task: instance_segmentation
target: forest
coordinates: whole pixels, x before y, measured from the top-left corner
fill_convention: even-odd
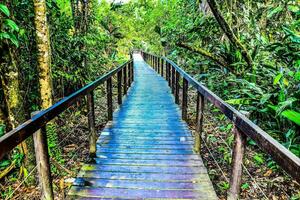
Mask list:
[[[226,102],[238,110],[247,112],[250,120],[260,127],[295,155],[300,158],[300,0],[294,0],[155,0],[134,0],[117,2],[101,0],[0,0],[0,137],[32,117],[34,112],[45,109],[131,58],[130,53],[134,50],[140,50],[169,58]],[[52,172],[54,193],[57,199],[64,199],[74,177],[88,156],[87,112],[84,100],[79,102],[61,114],[59,118],[48,123],[46,130]],[[247,154],[244,162],[247,175],[242,178],[241,199],[300,199],[300,184],[280,168],[271,157],[259,149],[255,141],[247,139]],[[204,130],[208,135],[201,151],[203,159],[219,199],[226,199],[226,194],[229,188],[229,178],[231,159],[231,147],[233,143],[232,125],[218,109],[208,105],[205,109]],[[38,199],[40,194],[36,186],[33,141],[29,137],[0,161],[0,199]],[[102,97],[105,93],[104,87],[100,87],[95,93],[96,99],[96,127],[101,130],[105,124],[105,117],[100,115],[105,106],[105,101]],[[190,96],[189,101],[190,106],[188,123],[191,128],[195,127],[194,97]]]

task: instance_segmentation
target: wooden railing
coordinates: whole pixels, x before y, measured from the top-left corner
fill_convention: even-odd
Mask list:
[[[90,156],[94,157],[96,153],[96,145],[97,135],[95,125],[94,100],[94,90],[100,85],[106,82],[107,106],[107,120],[110,121],[113,117],[113,105],[112,80],[113,76],[117,74],[117,93],[118,105],[122,104],[122,85],[123,87],[123,95],[127,94],[127,91],[134,79],[133,61],[132,59],[121,65],[115,69],[97,79],[69,96],[64,98],[52,106],[45,110],[38,112],[36,112],[32,118],[6,134],[0,138],[0,159],[11,150],[30,136],[33,135],[39,180],[42,190],[42,195],[41,199],[54,199],[53,194],[50,169],[48,147],[46,136],[45,127],[48,122],[73,105],[79,100],[85,99],[87,95],[88,118],[89,130],[89,140]]]
[[[195,147],[200,153],[200,140],[202,129],[203,120],[204,100],[206,99],[219,109],[234,124],[234,143],[232,152],[232,165],[230,181],[230,187],[228,195],[228,199],[237,199],[239,195],[241,183],[242,171],[242,165],[246,142],[247,137],[253,139],[261,149],[272,157],[277,163],[280,166],[288,173],[300,183],[300,159],[282,145],[250,120],[234,108],[226,103],[215,94],[197,81],[189,75],[182,69],[173,62],[165,57],[157,56],[146,52],[142,52],[143,57],[160,75],[165,77],[168,82],[175,97],[175,102],[179,105],[179,85],[180,77],[183,77],[182,98],[182,117],[185,121],[187,118],[188,85],[192,86],[197,92],[197,122],[195,140]]]

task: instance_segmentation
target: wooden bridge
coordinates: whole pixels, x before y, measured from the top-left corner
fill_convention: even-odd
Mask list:
[[[293,154],[244,116],[186,73],[178,65],[166,58],[142,52],[134,54],[132,59],[45,110],[38,113],[29,120],[0,138],[0,159],[7,153],[32,134],[34,138],[39,176],[42,192],[42,199],[54,199],[53,194],[49,164],[49,157],[46,139],[45,126],[50,120],[57,116],[79,100],[87,96],[87,103],[89,111],[90,147],[90,154],[94,161],[84,165],[69,192],[69,199],[217,199],[216,195],[199,154],[203,120],[204,100],[209,101],[228,117],[233,122],[235,135],[232,159],[232,170],[230,182],[229,199],[238,199],[242,174],[242,163],[247,137],[253,139],[263,151],[267,153],[287,172],[298,181],[300,180],[300,159]],[[95,127],[94,100],[94,88],[106,82],[108,122],[98,139]],[[197,126],[196,135],[192,135],[186,123],[187,115],[188,89],[189,85],[197,91]],[[113,114],[112,95],[113,75],[117,75],[118,100],[119,108]],[[182,90],[180,94],[180,82],[181,76],[183,83]]]

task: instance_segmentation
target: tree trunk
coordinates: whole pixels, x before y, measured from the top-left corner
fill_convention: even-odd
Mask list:
[[[233,32],[229,25],[223,17],[218,9],[217,5],[215,1],[216,0],[207,0],[208,3],[213,14],[219,25],[228,38],[230,42],[234,45],[234,47],[240,51],[249,68],[252,68],[253,66],[253,62],[251,57],[246,49],[238,39]]]
[[[38,60],[39,82],[40,87],[41,107],[42,109],[46,109],[51,106],[53,102],[52,99],[52,91],[51,68],[51,54],[50,43],[49,32],[46,13],[46,0],[34,0],[35,23],[36,31],[36,39],[38,54],[37,58]]]

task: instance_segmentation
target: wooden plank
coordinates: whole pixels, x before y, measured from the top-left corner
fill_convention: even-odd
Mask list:
[[[195,191],[183,190],[146,190],[140,189],[138,190],[134,189],[112,188],[87,188],[75,186],[73,186],[70,191],[70,195],[86,196],[90,197],[94,197],[117,198],[123,197],[130,198],[139,198],[144,197],[142,198],[157,199],[167,198],[172,199],[210,199],[215,196],[208,193],[200,193]]]

